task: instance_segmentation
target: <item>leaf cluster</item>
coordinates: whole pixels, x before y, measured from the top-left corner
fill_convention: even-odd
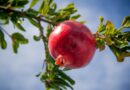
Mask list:
[[[126,16],[123,20],[122,24],[120,28],[115,28],[113,23],[111,21],[107,20],[105,25],[104,22],[102,21],[104,21],[103,17],[100,17],[100,24],[98,28],[97,33],[95,34],[97,42],[97,49],[98,47],[100,51],[104,50],[106,45],[107,45],[114,54],[116,56],[117,60],[117,61],[121,62],[124,61],[125,57],[129,57],[130,55],[130,31],[128,30],[126,30],[126,28],[130,28],[130,16]]]

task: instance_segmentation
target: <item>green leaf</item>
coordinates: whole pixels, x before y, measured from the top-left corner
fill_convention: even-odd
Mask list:
[[[27,39],[21,34],[17,32],[12,34],[12,39],[16,40],[15,41],[20,43],[21,44],[27,44],[28,43],[28,39]]]
[[[55,78],[55,83],[58,83],[60,86],[60,84],[68,87],[72,89],[70,90],[73,90],[73,87],[69,84],[63,79],[59,78]]]
[[[99,18],[100,19],[100,23],[104,24],[103,23],[104,19],[101,15]]]
[[[18,51],[19,45],[18,41],[17,40],[16,42],[14,38],[12,45],[14,53],[17,53]]]
[[[11,20],[13,23],[19,30],[24,31],[25,31],[25,30],[21,24],[21,20],[16,16],[18,15],[12,15],[11,18]]]
[[[69,19],[71,20],[75,20],[79,18],[80,18],[80,14],[78,14],[73,16]]]
[[[96,43],[97,41],[96,46],[98,49],[99,47],[99,51],[103,51],[105,48],[105,41],[104,40],[100,38],[96,38]]]
[[[113,24],[108,20],[106,23],[106,30],[105,34],[107,35],[114,34],[115,29]]]
[[[53,27],[50,25],[48,25],[47,32],[46,34],[47,38],[48,38],[52,31]]]
[[[48,65],[47,69],[50,71],[52,71],[54,67],[53,63],[48,63]],[[53,74],[52,76],[54,76]],[[51,75],[51,74],[50,73],[50,75]]]
[[[22,25],[18,23],[15,23],[16,27],[21,30],[24,31],[26,31]]]
[[[0,13],[0,24],[8,24],[9,22],[9,20],[8,13],[1,10]]]
[[[30,8],[31,8],[37,4],[39,0],[32,0],[32,2],[30,4]]]
[[[2,49],[6,49],[7,45],[6,41],[4,39],[1,43],[1,47]]]
[[[38,11],[41,13],[43,8],[44,8],[44,4],[45,4],[44,0],[43,0],[40,6]]]
[[[120,49],[124,50],[122,51],[130,50],[130,46],[126,46]]]
[[[67,68],[66,67],[62,70],[64,71],[68,71],[73,69]]]
[[[74,85],[75,83],[76,82],[72,79],[62,71],[60,70],[58,70],[60,76],[66,80],[71,84]]]
[[[10,1],[13,7],[20,8],[25,6],[29,1],[27,0],[10,0]],[[13,2],[11,2],[11,1],[12,1]]]
[[[40,28],[40,27],[39,23],[32,18],[28,17],[29,22],[33,25],[38,28]]]
[[[39,9],[39,12],[44,16],[46,16],[50,8],[50,4],[49,1],[51,0],[44,0],[41,5]]]
[[[122,24],[123,27],[130,28],[130,16],[126,16],[123,21]]]
[[[39,36],[34,35],[33,38],[35,41],[40,41],[41,37]]]
[[[112,51],[116,57],[119,62],[123,62],[124,60],[124,56],[123,56],[121,51],[119,51],[121,50],[117,48],[112,45],[110,46],[109,46]]]
[[[48,78],[46,72],[43,74],[42,75],[40,79],[43,83],[47,78]]]
[[[122,56],[126,57],[130,57],[130,52],[124,52],[123,51]]]
[[[4,33],[2,31],[2,27],[0,27],[0,40],[4,39]]]
[[[112,38],[107,35],[105,38],[105,40],[107,45],[111,45],[115,43],[110,39]]]
[[[33,9],[29,8],[26,12],[27,16],[28,14],[28,17],[32,18],[30,17],[36,17],[38,15],[38,11],[37,11]]]
[[[71,3],[67,5],[64,9],[64,10],[68,11],[66,10],[71,10],[75,8],[74,3]]]
[[[2,49],[6,49],[7,45],[7,43],[5,39],[4,38],[4,34],[1,29],[3,28],[1,26],[0,28],[0,45]]]
[[[49,84],[49,85],[51,89],[50,90],[54,89],[55,90],[62,90],[60,88],[60,84],[59,86],[56,82],[53,82]]]
[[[104,19],[101,15],[99,18],[100,19],[100,23],[98,27],[98,31],[97,29],[98,32],[103,34],[106,29],[106,27],[103,23]]]
[[[21,33],[15,32],[17,33],[13,33],[11,37],[12,39],[12,43],[13,41],[12,45],[14,53],[17,53],[18,51],[19,45],[22,44],[27,44],[28,43],[28,39],[26,39]]]
[[[51,6],[51,7],[53,10],[54,12],[57,8],[57,4],[55,3],[54,2]]]

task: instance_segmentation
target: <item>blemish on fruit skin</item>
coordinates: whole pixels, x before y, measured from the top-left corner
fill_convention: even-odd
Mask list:
[[[51,34],[50,33],[48,45],[49,51],[52,57],[53,57],[56,61],[58,57],[58,59],[59,61],[57,61],[58,63],[63,65],[64,67],[71,68],[80,68],[88,64],[91,60],[95,52],[96,48],[96,44],[95,39],[90,31],[87,27],[82,24],[79,23],[75,21],[66,21],[64,22],[63,22],[56,27]],[[59,55],[63,55],[61,56],[63,57],[59,59]],[[61,62],[61,61],[63,58],[64,62],[64,63]]]

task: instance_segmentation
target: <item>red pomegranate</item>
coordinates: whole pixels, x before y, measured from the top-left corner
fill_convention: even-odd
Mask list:
[[[64,67],[73,69],[76,68],[80,68],[88,64],[91,60],[96,50],[96,41],[94,37],[88,28],[84,25],[78,22],[69,20],[67,21],[65,21],[56,26],[54,30],[52,32],[49,37],[48,45],[49,51],[51,55],[55,60],[55,64],[60,66],[64,66]]]

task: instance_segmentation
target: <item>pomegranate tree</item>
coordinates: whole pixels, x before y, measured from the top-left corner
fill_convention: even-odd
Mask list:
[[[49,37],[48,45],[49,51],[51,55],[55,60],[55,64],[60,66],[64,66],[64,67],[73,69],[76,68],[80,68],[88,64],[91,60],[95,52],[96,48],[96,41],[93,35],[89,29],[84,25],[78,22],[70,20],[66,21],[65,21],[56,26],[54,30],[52,32]]]
[[[74,80],[65,73],[64,70],[61,69],[56,65],[65,67],[71,69],[80,68],[86,65],[91,61],[96,49],[100,49],[98,50],[101,51],[105,50],[106,45],[112,52],[115,55],[118,62],[122,62],[124,61],[126,57],[130,57],[130,31],[127,29],[130,28],[130,16],[127,16],[123,19],[122,24],[119,28],[115,28],[113,23],[111,21],[107,20],[106,19],[104,23],[104,19],[101,15],[100,18],[100,22],[96,32],[93,35],[91,32],[86,26],[76,21],[80,16],[81,15],[77,13],[76,14],[77,10],[74,4],[75,3],[70,3],[65,7],[59,9],[57,8],[57,4],[52,0],[0,0],[0,48],[2,49],[6,49],[8,44],[11,44],[6,39],[7,35],[11,40],[9,41],[12,41],[12,46],[14,53],[18,53],[18,49],[21,45],[26,44],[27,44],[29,40],[25,37],[24,33],[20,32],[28,30],[26,25],[27,24],[31,23],[29,24],[33,25],[38,28],[39,35],[34,35],[33,37],[35,41],[42,41],[44,45],[44,50],[41,51],[45,51],[44,56],[44,61],[42,71],[36,76],[41,78],[40,79],[45,85],[46,90],[66,90],[69,88],[72,90],[74,90],[72,86],[75,84],[75,80]],[[10,25],[14,25],[17,29],[21,30],[22,31],[17,31],[17,30],[12,31],[6,30],[8,28],[4,28],[4,26],[9,24],[11,21]],[[43,23],[47,23],[47,27],[43,26]],[[23,24],[21,22],[25,23],[28,19],[29,23]],[[30,4],[30,6],[25,8],[23,7],[27,5]],[[70,21],[73,20],[75,21]],[[49,53],[48,51],[49,48]]]

